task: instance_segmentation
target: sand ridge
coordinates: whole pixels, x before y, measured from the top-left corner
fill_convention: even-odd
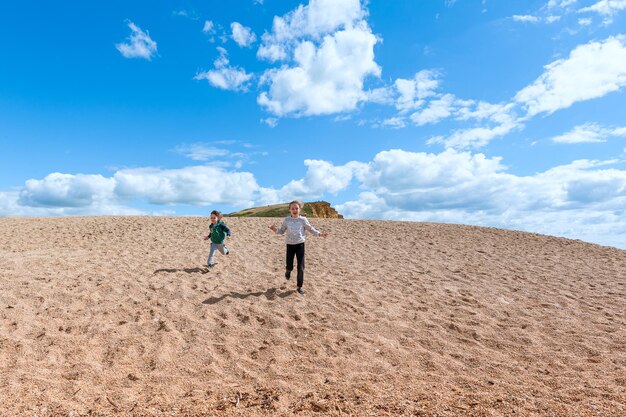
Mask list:
[[[233,233],[228,256],[216,254],[217,267],[206,269],[208,219],[199,217],[76,217],[39,219],[0,219],[0,415],[249,415],[620,416],[626,414],[626,251],[543,235],[468,226],[402,222],[310,219],[315,228],[330,232],[329,238],[308,237],[306,245],[305,297],[295,293],[295,280],[284,280],[284,240],[268,229],[280,219],[224,218]]]

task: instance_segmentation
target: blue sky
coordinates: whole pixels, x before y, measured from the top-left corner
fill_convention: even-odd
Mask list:
[[[329,201],[347,218],[446,222],[501,227],[580,239],[626,249],[626,0],[426,0],[422,1],[288,0],[54,2],[28,0],[0,3],[0,217],[84,215],[205,215],[214,207],[227,212],[296,199]]]

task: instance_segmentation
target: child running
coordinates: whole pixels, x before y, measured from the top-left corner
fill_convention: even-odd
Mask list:
[[[224,244],[225,237],[231,237],[231,231],[222,220],[222,213],[217,210],[213,210],[210,214],[210,220],[211,224],[209,226],[210,232],[203,240],[211,240],[210,251],[207,262],[207,266],[210,268],[216,264],[213,259],[216,250],[227,256],[230,250]]]
[[[294,264],[294,255],[297,259],[297,292],[303,296],[304,290],[302,289],[304,277],[305,257],[305,229],[317,236],[327,237],[327,232],[321,232],[312,227],[306,217],[300,216],[300,212],[303,206],[302,200],[295,200],[289,203],[290,216],[285,218],[281,226],[277,229],[275,225],[269,226],[272,231],[279,234],[284,234],[286,231],[286,270],[285,275],[286,279],[290,279]]]

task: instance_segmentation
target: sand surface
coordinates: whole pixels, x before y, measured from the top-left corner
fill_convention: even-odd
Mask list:
[[[284,279],[284,239],[267,228],[279,219],[225,219],[233,232],[228,257],[217,253],[218,266],[206,269],[208,219],[197,217],[94,217],[88,218],[0,219],[0,416],[94,415],[147,416],[271,415],[556,416],[625,416],[626,412],[626,251],[553,237],[487,228],[421,223],[311,219],[312,225],[331,234],[328,238],[309,236],[306,245],[305,296],[295,293],[295,279]]]

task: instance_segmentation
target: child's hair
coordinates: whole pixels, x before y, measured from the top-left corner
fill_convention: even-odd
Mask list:
[[[219,219],[223,218],[222,217],[222,213],[221,212],[217,210],[213,210],[210,214],[210,215],[214,215]]]
[[[291,207],[292,204],[296,204],[298,205],[300,209],[302,209],[304,204],[303,203],[301,200],[294,200],[290,202],[288,206]]]

